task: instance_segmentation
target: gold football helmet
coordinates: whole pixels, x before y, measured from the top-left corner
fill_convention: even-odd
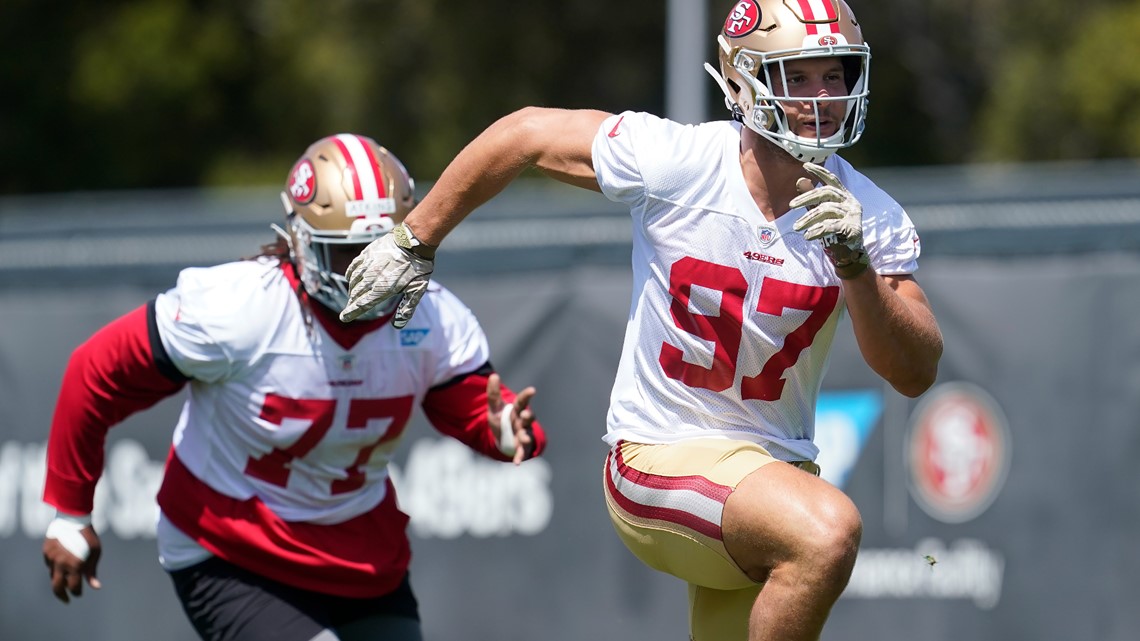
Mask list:
[[[844,0],[739,0],[734,4],[717,39],[719,46],[719,73],[706,62],[705,67],[725,93],[725,103],[735,119],[786,150],[797,159],[820,164],[836,151],[854,144],[861,136],[867,109],[870,53],[853,14]],[[787,86],[778,86],[786,77],[783,65],[791,60],[838,56],[843,66],[848,95],[790,98]],[[844,102],[845,116],[837,131],[830,135],[800,136],[791,131],[784,109],[784,103],[808,104],[819,118],[821,102]]]
[[[404,166],[393,154],[370,138],[352,134],[338,134],[321,139],[309,146],[290,171],[281,196],[286,212],[286,236],[290,250],[290,257],[309,296],[338,313],[348,302],[348,286],[343,274],[345,256],[357,254],[366,244],[390,231],[405,218],[415,204],[414,183]],[[368,313],[368,318],[376,318],[389,310],[383,306]]]

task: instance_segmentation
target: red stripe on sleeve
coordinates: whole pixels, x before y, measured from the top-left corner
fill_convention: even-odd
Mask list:
[[[103,470],[106,434],[110,428],[132,414],[149,407],[180,390],[184,383],[172,381],[161,373],[156,365],[148,334],[147,307],[142,306],[107,325],[74,350],[65,371],[52,422],[48,443],[44,501],[67,513],[86,514],[91,513],[95,486]]]

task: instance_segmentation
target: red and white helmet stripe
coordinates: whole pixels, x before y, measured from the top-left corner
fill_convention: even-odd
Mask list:
[[[361,137],[349,134],[340,134],[335,136],[335,143],[345,157],[352,175],[355,200],[374,200],[387,197],[387,191],[378,161],[372,150]]]
[[[830,33],[835,34],[840,33],[836,8],[831,0],[798,0],[805,21],[808,35],[826,34]],[[821,24],[812,21],[827,21]]]

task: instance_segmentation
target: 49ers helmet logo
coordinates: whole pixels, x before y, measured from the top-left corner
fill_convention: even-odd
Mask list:
[[[752,0],[739,0],[726,19],[723,29],[725,35],[734,38],[745,36],[755,30],[759,25],[761,17],[761,12],[757,3]]]
[[[306,158],[297,163],[290,174],[288,185],[288,190],[294,201],[301,205],[305,205],[312,201],[315,196],[315,171],[310,161]]]
[[[831,35],[825,35],[820,37],[818,41],[819,45],[824,46],[833,46],[838,44],[838,40],[835,36]]]
[[[912,416],[907,445],[911,494],[922,509],[934,518],[947,523],[959,523],[971,520],[985,511],[998,495],[1004,483],[1010,463],[1010,438],[1006,420],[995,400],[979,387],[961,382],[940,385],[929,393]]]

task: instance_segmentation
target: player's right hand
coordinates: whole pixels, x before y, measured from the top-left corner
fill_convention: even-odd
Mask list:
[[[349,285],[349,302],[340,314],[340,321],[350,322],[388,299],[403,293],[403,297],[396,309],[392,322],[393,326],[399,329],[407,324],[420,300],[426,291],[434,265],[434,260],[414,253],[412,243],[416,242],[401,223],[396,229],[367,245],[348,267],[345,275]]]
[[[101,555],[101,542],[92,525],[78,526],[73,520],[69,521],[57,517],[50,525],[43,544],[43,557],[48,569],[53,593],[61,602],[69,603],[71,596],[78,597],[82,595],[84,581],[94,589],[99,589],[101,584],[96,575],[97,565]]]

